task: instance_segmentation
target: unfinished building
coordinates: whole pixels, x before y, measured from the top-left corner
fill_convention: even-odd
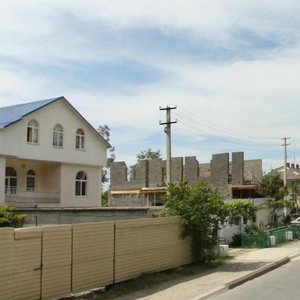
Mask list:
[[[225,197],[240,198],[248,198],[255,197],[258,182],[262,176],[262,159],[248,160],[244,160],[244,152],[232,152],[230,161],[230,153],[213,154],[210,163],[200,164],[195,156],[181,157],[174,157],[171,161],[171,177],[173,183],[178,183],[182,181],[186,181],[191,185],[196,185],[200,180],[204,180],[213,188],[217,188]],[[157,159],[153,160],[140,160],[133,168],[132,178],[128,179],[128,169],[125,162],[114,162],[111,166],[111,181],[109,203],[110,206],[153,206],[162,205],[162,198],[166,192],[166,186],[165,182],[166,176],[166,160]]]

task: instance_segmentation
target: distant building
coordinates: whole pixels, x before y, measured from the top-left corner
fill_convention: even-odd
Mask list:
[[[177,183],[185,181],[192,185],[194,185],[201,180],[207,181],[213,188],[217,188],[223,195],[232,198],[253,198],[257,197],[257,183],[262,179],[262,160],[244,160],[244,152],[233,152],[230,162],[229,153],[213,154],[212,159],[210,163],[200,164],[195,156],[172,158],[172,182]],[[143,206],[162,205],[162,198],[166,192],[165,176],[166,172],[166,160],[156,159],[158,160],[143,160],[138,162],[134,168],[134,178],[128,181],[127,165],[123,162],[114,162],[111,167],[110,206]]]
[[[64,97],[50,99],[0,108],[0,205],[6,204],[18,207],[95,207],[99,206],[101,194],[101,177],[102,167],[106,164],[107,150],[110,145]]]
[[[300,185],[300,171],[299,164],[289,163],[287,163],[286,168],[287,187],[290,191],[294,183],[295,184]],[[280,177],[283,181],[284,179],[284,165],[273,170],[280,174]]]

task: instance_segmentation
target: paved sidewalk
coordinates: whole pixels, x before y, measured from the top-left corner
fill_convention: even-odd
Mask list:
[[[206,272],[201,273],[189,278],[185,278],[184,281],[172,283],[168,282],[152,288],[136,292],[126,296],[117,298],[119,300],[131,300],[135,299],[152,300],[197,300],[206,299],[241,284],[246,281],[261,275],[286,263],[292,258],[300,255],[300,241],[292,241],[275,247],[263,249],[247,249],[230,250],[230,254],[234,258],[221,266]]]

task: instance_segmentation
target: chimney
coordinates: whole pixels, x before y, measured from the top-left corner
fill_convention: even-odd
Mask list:
[[[296,164],[296,169],[299,169],[299,164]]]
[[[290,163],[286,163],[286,167],[289,168],[290,167]]]
[[[294,169],[295,169],[295,164],[293,164],[295,163],[291,164],[291,168]]]

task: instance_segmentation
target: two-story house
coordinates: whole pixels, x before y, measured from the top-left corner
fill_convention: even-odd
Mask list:
[[[64,97],[55,98],[0,108],[0,205],[5,204],[18,207],[96,207],[100,205],[101,191],[101,177],[102,167],[106,164],[108,143]]]

